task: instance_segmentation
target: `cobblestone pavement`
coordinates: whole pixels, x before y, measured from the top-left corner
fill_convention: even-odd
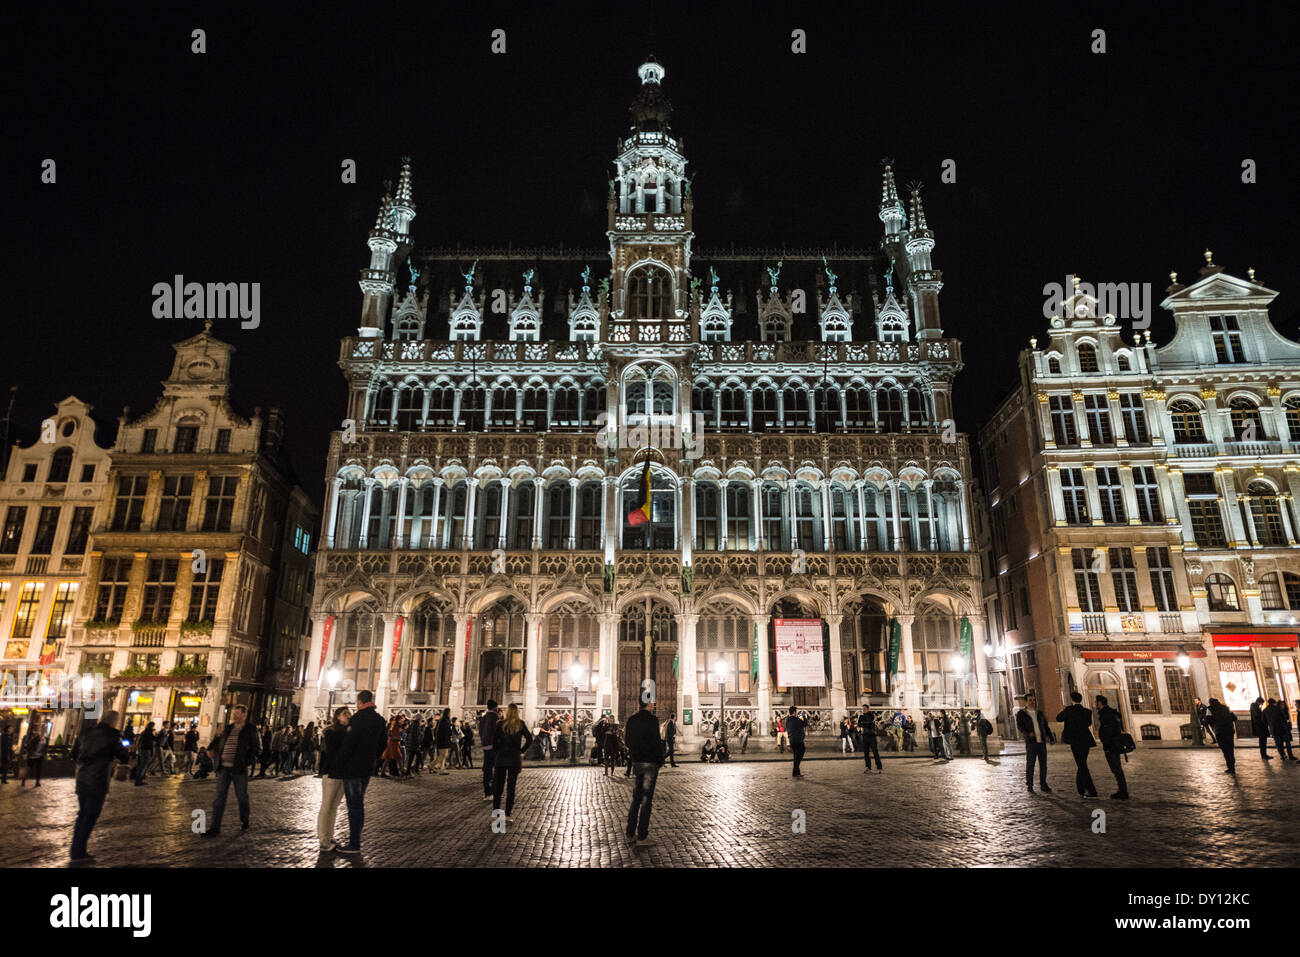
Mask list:
[[[477,771],[456,771],[441,777],[373,781],[368,792],[363,857],[358,861],[318,851],[314,831],[321,782],[310,775],[250,781],[253,826],[241,834],[232,790],[221,835],[205,841],[191,832],[192,810],[211,808],[213,780],[152,779],[145,789],[115,782],[90,845],[99,866],[217,867],[362,866],[968,866],[1291,866],[1300,833],[1300,763],[1261,760],[1254,749],[1239,749],[1237,780],[1225,776],[1218,749],[1142,750],[1126,765],[1133,801],[1106,800],[1114,784],[1098,751],[1091,763],[1101,800],[1077,797],[1069,751],[1053,748],[1049,760],[1052,794],[1028,793],[1023,785],[1023,756],[1007,753],[995,765],[965,758],[946,764],[925,758],[887,760],[883,774],[864,775],[858,759],[806,761],[802,780],[791,779],[788,764],[771,762],[725,765],[683,764],[660,774],[650,828],[654,846],[634,851],[622,837],[632,786],[621,774],[607,779],[598,768],[556,766],[523,770],[513,819],[506,834],[493,834]],[[7,867],[64,866],[75,812],[72,780],[47,780],[41,789],[0,786],[0,864]],[[1106,834],[1092,833],[1095,808],[1106,811]],[[791,833],[796,810],[806,815],[806,834]],[[346,813],[340,809],[339,831],[346,832]]]

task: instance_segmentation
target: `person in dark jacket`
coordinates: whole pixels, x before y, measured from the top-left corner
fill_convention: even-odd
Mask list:
[[[532,743],[533,736],[521,718],[516,704],[510,704],[507,709],[506,716],[497,723],[493,741],[494,767],[493,811],[500,809],[503,789],[506,797],[506,820],[510,821],[515,798],[516,782],[522,766],[522,755]]]
[[[260,764],[258,778],[266,778],[266,768],[271,765],[274,754],[272,747],[273,739],[272,728],[268,725],[263,725],[260,732]]]
[[[418,715],[406,730],[406,753],[407,761],[405,770],[406,776],[411,776],[415,771],[420,752],[420,745],[423,739],[424,726]]]
[[[1098,694],[1095,699],[1098,722],[1098,734],[1106,761],[1116,780],[1119,790],[1110,798],[1125,800],[1129,798],[1126,781],[1121,762],[1122,751],[1121,747],[1122,717],[1119,711],[1109,706],[1106,696]]]
[[[675,713],[669,716],[664,728],[665,757],[668,764],[672,767],[677,767],[675,760],[675,739],[677,735],[677,728],[675,718]]]
[[[75,791],[78,801],[78,811],[74,827],[70,856],[72,862],[86,862],[95,859],[87,850],[88,841],[106,800],[115,761],[129,762],[129,751],[121,743],[121,734],[116,726],[118,717],[117,711],[105,711],[96,725],[86,728],[78,735],[70,754],[76,766]]]
[[[333,764],[330,777],[342,780],[344,797],[347,805],[349,828],[349,843],[345,846],[334,846],[338,852],[351,855],[359,855],[361,851],[361,838],[364,822],[364,797],[370,779],[387,742],[386,723],[375,707],[373,693],[366,689],[357,693],[357,709],[350,719],[337,761]]]
[[[793,764],[792,777],[801,777],[800,767],[805,751],[806,722],[799,715],[796,707],[792,705],[785,720],[785,727],[789,740],[793,757]]]
[[[34,775],[36,788],[41,786],[40,776],[42,767],[46,754],[47,741],[38,721],[33,721],[31,728],[24,740],[22,750],[26,765],[28,778]],[[25,787],[26,779],[21,784]]]
[[[660,736],[658,722],[653,712],[654,702],[652,694],[643,696],[640,710],[629,718],[626,725],[626,744],[635,777],[635,785],[627,820],[626,835],[629,842],[635,841],[636,848],[649,846],[648,829],[658,772],[664,761],[664,747]]]
[[[1263,712],[1264,699],[1259,697],[1250,705],[1250,713],[1252,734],[1256,736],[1260,752],[1261,758],[1265,760],[1271,760],[1272,756],[1268,752],[1268,743],[1269,731],[1267,719]]]
[[[12,753],[13,743],[9,724],[5,723],[0,728],[0,784],[7,784],[7,780]]]
[[[444,775],[449,773],[446,769],[446,764],[450,755],[452,734],[450,708],[444,708],[442,713],[435,727],[436,768],[437,774]]]
[[[1273,698],[1269,698],[1263,712],[1271,736],[1279,752],[1278,757],[1284,760],[1296,760],[1292,752],[1288,728],[1289,716],[1285,705]]]
[[[1033,791],[1033,778],[1035,762],[1039,763],[1039,778],[1041,790],[1048,793],[1052,790],[1047,783],[1046,770],[1047,744],[1055,740],[1045,715],[1039,710],[1035,693],[1031,691],[1016,699],[1022,702],[1022,708],[1016,712],[1016,724],[1025,741],[1026,749],[1026,782],[1028,790]]]
[[[1083,699],[1081,693],[1075,691],[1070,694],[1072,703],[1059,713],[1056,720],[1063,723],[1061,740],[1070,746],[1076,765],[1076,788],[1080,796],[1097,797],[1097,792],[1087,764],[1089,751],[1096,746],[1096,742],[1090,730],[1093,716],[1091,711],[1081,703]]]
[[[209,837],[219,834],[229,789],[232,783],[235,789],[242,830],[247,831],[250,821],[250,807],[247,788],[248,775],[258,756],[259,744],[256,728],[248,721],[247,708],[237,704],[231,711],[231,722],[211,744],[208,750],[217,771],[216,791],[209,826],[202,836]]]
[[[184,759],[181,774],[189,774],[193,769],[194,763],[197,757],[199,735],[197,729],[192,726],[184,733]]]
[[[878,773],[883,773],[883,767],[878,750],[877,733],[874,714],[864,703],[855,723],[859,733],[865,766],[864,773],[870,773],[872,756],[874,756]]]
[[[335,769],[346,733],[351,714],[348,708],[340,707],[335,710],[331,724],[322,734],[318,776],[325,775],[322,780],[322,798],[317,820],[317,833],[320,850],[332,850],[335,844],[334,838],[335,824],[338,807],[343,796],[343,783],[341,778],[330,776]]]
[[[1220,749],[1224,756],[1226,765],[1225,773],[1235,775],[1235,743],[1236,719],[1235,714],[1216,698],[1209,698],[1209,717]]]
[[[483,750],[483,782],[484,800],[491,800],[494,787],[494,744],[496,727],[499,719],[498,704],[494,699],[488,699],[487,704],[487,709],[479,719],[479,737]]]
[[[461,761],[463,767],[473,769],[473,760],[474,730],[467,720],[462,725],[461,752]]]
[[[149,721],[135,740],[137,763],[135,774],[135,786],[143,786],[146,782],[146,777],[153,755],[155,744],[154,722]]]

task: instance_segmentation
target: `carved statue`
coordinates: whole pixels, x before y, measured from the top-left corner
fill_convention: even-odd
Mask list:
[[[829,284],[832,288],[836,286],[837,275],[830,270],[826,257],[823,255],[824,270],[827,276]]]
[[[690,287],[692,295],[696,293],[699,287],[702,283],[702,280],[698,277],[693,277],[690,281]]]
[[[584,287],[589,286],[590,280],[591,268],[588,264],[584,269],[581,275]]]
[[[711,286],[716,290],[719,281],[719,277],[714,268],[710,266],[710,276]]]
[[[602,277],[599,283],[602,295],[608,297],[610,289],[610,277]]]
[[[691,195],[692,185],[691,179],[687,177],[683,177],[682,181],[686,195],[689,196]]]
[[[892,290],[893,286],[893,280],[894,264],[892,260],[891,260],[889,268],[886,273],[885,281],[888,289]]]
[[[691,595],[693,590],[693,567],[688,565],[683,565],[681,569],[681,577],[682,591],[684,595]]]
[[[472,286],[474,276],[476,272],[477,262],[477,258],[465,273],[461,273],[464,279],[467,287]]]
[[[603,590],[605,594],[613,594],[615,589],[615,566],[612,564],[605,564],[604,568],[603,583]]]
[[[532,280],[535,273],[535,269],[531,268],[522,273],[526,286],[531,286]]]
[[[416,269],[413,263],[408,259],[408,269],[410,273],[410,286],[414,288],[421,274],[420,270]]]
[[[769,274],[771,285],[774,289],[777,286],[780,272],[783,266],[783,261],[779,261],[775,268],[771,267],[766,267],[767,271]]]

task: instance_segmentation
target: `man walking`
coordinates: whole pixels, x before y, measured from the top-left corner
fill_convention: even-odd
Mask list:
[[[791,705],[785,723],[786,732],[788,736],[793,758],[793,764],[792,777],[801,777],[800,767],[805,751],[805,740],[806,722],[799,715],[795,706]]]
[[[989,761],[989,756],[987,740],[994,730],[990,721],[982,714],[982,710],[977,709],[975,713],[975,726],[981,749],[983,759],[987,764]]]
[[[499,720],[498,703],[490,698],[487,702],[487,709],[479,719],[478,732],[483,750],[483,783],[484,801],[493,801],[495,755],[493,744],[495,737],[496,726]]]
[[[1235,744],[1236,718],[1233,712],[1224,705],[1216,698],[1210,698],[1208,705],[1209,714],[1218,745],[1224,757],[1226,765],[1225,773],[1235,775]]]
[[[1062,741],[1070,746],[1076,765],[1076,788],[1080,796],[1098,797],[1087,763],[1089,750],[1097,745],[1091,732],[1092,712],[1081,704],[1082,694],[1076,691],[1069,694],[1073,703],[1060,712],[1056,720],[1063,723]]]
[[[192,725],[185,733],[184,738],[184,762],[181,773],[187,775],[192,772],[194,763],[197,755],[197,748],[199,736],[197,729]]]
[[[337,762],[330,776],[342,779],[349,824],[349,842],[345,847],[334,846],[339,853],[358,856],[361,851],[361,838],[364,821],[364,797],[370,779],[387,742],[386,723],[375,708],[373,693],[367,689],[357,693],[357,710],[350,719]]]
[[[1261,758],[1265,760],[1271,760],[1272,756],[1268,753],[1268,744],[1269,732],[1267,719],[1263,712],[1264,699],[1258,696],[1250,707],[1250,713],[1252,733],[1256,736]]]
[[[1036,695],[1032,691],[1023,696],[1018,696],[1016,700],[1022,702],[1022,708],[1016,712],[1017,727],[1025,740],[1026,748],[1026,782],[1029,792],[1034,791],[1033,778],[1035,762],[1039,763],[1039,778],[1042,791],[1050,794],[1052,789],[1047,785],[1046,772],[1047,743],[1055,740],[1046,718],[1037,708]]]
[[[258,755],[259,745],[256,729],[247,719],[247,709],[242,705],[236,705],[231,712],[232,721],[212,743],[208,752],[215,765],[217,774],[216,789],[211,820],[202,837],[209,838],[219,833],[230,786],[234,785],[241,823],[241,831],[247,831],[250,821],[250,807],[247,788],[248,774]]]
[[[869,773],[871,764],[872,756],[874,756],[878,773],[884,773],[878,749],[877,734],[875,723],[875,716],[868,706],[864,704],[857,719],[857,726],[861,739],[865,765],[864,773]]]
[[[1270,734],[1279,752],[1278,757],[1284,760],[1295,760],[1291,747],[1290,736],[1287,726],[1289,718],[1285,704],[1273,698],[1269,698],[1263,713],[1267,722]]]
[[[75,791],[78,802],[78,811],[74,827],[70,858],[73,863],[93,861],[94,857],[87,852],[88,840],[106,800],[114,761],[129,762],[129,752],[121,743],[121,732],[116,728],[117,712],[105,711],[96,725],[86,728],[78,735],[71,752],[71,756],[76,766]]]
[[[1127,789],[1126,779],[1121,763],[1122,748],[1120,743],[1122,732],[1122,718],[1118,710],[1109,707],[1107,697],[1099,694],[1095,699],[1098,710],[1098,732],[1106,761],[1116,780],[1119,790],[1110,796],[1113,799],[1127,800],[1129,796]]]
[[[649,846],[648,829],[657,776],[664,759],[663,743],[660,738],[658,722],[653,713],[653,696],[643,695],[639,711],[628,719],[626,729],[626,742],[635,776],[635,786],[627,820],[626,837],[638,847]]]
[[[675,721],[675,714],[669,716],[669,718],[665,726],[664,735],[666,746],[666,759],[671,767],[677,767],[675,760],[675,739],[677,735],[677,729]]]

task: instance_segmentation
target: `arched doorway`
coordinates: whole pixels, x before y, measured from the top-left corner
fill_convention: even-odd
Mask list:
[[[889,616],[878,600],[869,596],[856,596],[844,601],[840,635],[843,679],[847,704],[852,711],[863,703],[878,705],[886,704],[897,678],[888,673],[888,638]]]
[[[618,670],[618,721],[624,721],[639,709],[643,682],[647,678],[654,680],[655,714],[664,718],[677,709],[677,675],[680,665],[677,661],[678,642],[676,618],[666,604],[646,596],[626,608],[620,620]]]
[[[826,707],[829,701],[829,638],[828,627],[814,603],[794,598],[784,598],[773,604],[767,627],[767,652],[769,656],[769,671],[772,682],[772,708],[783,714],[791,704],[801,709],[816,709]],[[792,687],[778,684],[780,677],[776,652],[775,633],[775,623],[776,619],[822,619],[823,673],[823,682],[822,686]]]

